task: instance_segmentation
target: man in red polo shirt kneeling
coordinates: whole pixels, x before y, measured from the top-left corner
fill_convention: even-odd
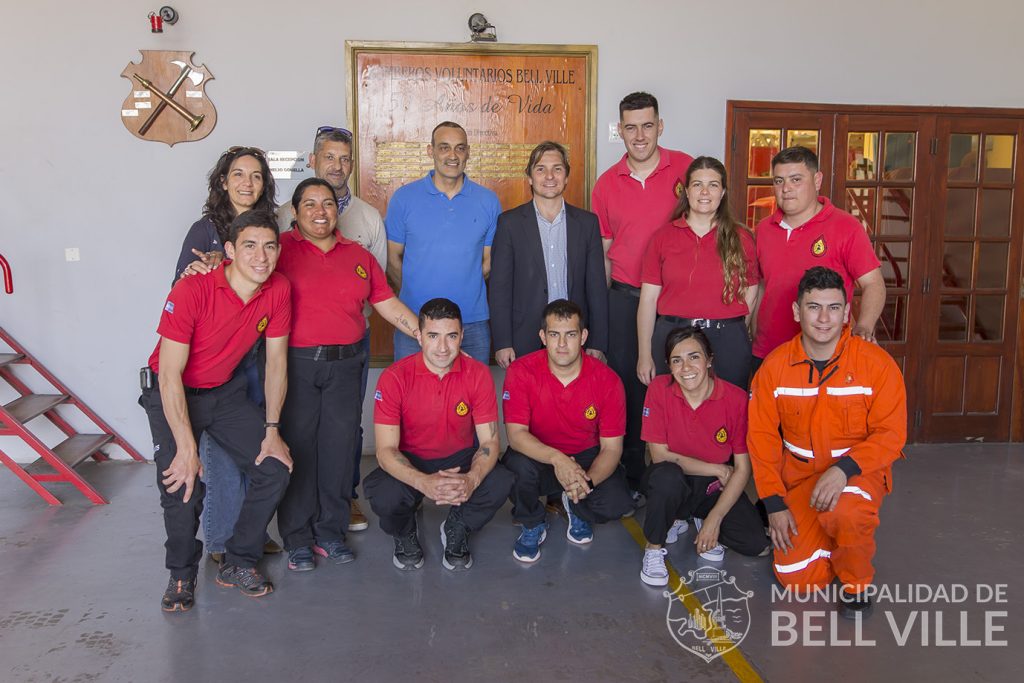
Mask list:
[[[566,534],[569,541],[580,546],[593,541],[592,524],[618,519],[633,508],[624,470],[620,466],[625,428],[625,398],[622,382],[612,369],[582,351],[587,335],[579,305],[561,298],[548,304],[543,313],[543,328],[539,333],[546,348],[521,357],[509,366],[504,384],[503,407],[509,446],[501,462],[517,476],[512,496],[513,516],[523,529],[513,548],[513,558],[529,564],[538,560],[548,527],[545,518],[545,506],[538,498],[560,492],[570,522]]]
[[[364,491],[385,532],[393,536],[395,545],[393,563],[401,570],[419,569],[425,562],[414,515],[424,496],[440,505],[452,506],[440,529],[444,567],[450,570],[468,570],[473,564],[468,537],[481,529],[504,503],[513,484],[513,474],[497,463],[499,445],[495,388],[487,366],[461,353],[463,331],[460,308],[449,299],[435,298],[425,303],[419,312],[419,330],[415,333],[422,351],[397,361],[382,373],[376,389],[374,425],[379,467],[364,480]]]
[[[196,576],[203,545],[196,537],[205,489],[196,445],[204,430],[218,442],[248,480],[243,503],[216,580],[219,585],[239,588],[246,596],[257,597],[270,593],[274,586],[254,567],[263,553],[266,529],[288,485],[292,462],[289,451],[278,432],[278,421],[285,394],[288,338],[291,324],[291,288],[285,277],[273,272],[278,259],[278,229],[273,215],[249,210],[236,217],[229,227],[230,239],[224,243],[228,262],[208,275],[180,279],[167,297],[158,328],[160,339],[142,375],[143,388],[139,403],[146,411],[151,427],[166,534],[166,565],[171,577],[161,602],[163,611],[187,611],[193,606]],[[266,414],[246,398],[247,378],[235,370],[260,336],[266,336]]]

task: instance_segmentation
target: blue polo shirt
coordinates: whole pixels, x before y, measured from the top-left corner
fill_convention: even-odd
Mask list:
[[[497,194],[465,177],[461,191],[450,199],[434,186],[432,170],[426,177],[398,188],[388,204],[385,225],[388,240],[405,245],[402,269],[402,286],[398,297],[416,314],[425,302],[436,297],[446,297],[460,306],[464,324],[489,320],[489,313],[482,269],[483,248],[491,246],[501,208]]]

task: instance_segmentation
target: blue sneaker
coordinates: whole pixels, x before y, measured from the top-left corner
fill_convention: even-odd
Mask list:
[[[546,533],[548,525],[545,521],[529,529],[524,525],[521,532],[514,545],[513,552],[513,556],[515,559],[525,563],[532,563],[538,561],[541,554],[539,546],[543,543],[546,538]]]
[[[567,493],[562,492],[562,502],[568,516],[569,524],[566,534],[568,540],[573,543],[579,545],[585,545],[591,543],[593,539],[593,531],[590,524],[575,514],[571,501]]]
[[[287,566],[290,571],[311,571],[315,569],[315,565],[313,552],[310,547],[306,546],[287,551],[288,561]]]
[[[351,562],[355,560],[355,556],[351,549],[342,541],[318,541],[312,548],[314,553],[332,561],[336,564],[343,564]]]

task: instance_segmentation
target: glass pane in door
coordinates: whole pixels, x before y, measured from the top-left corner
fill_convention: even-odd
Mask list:
[[[952,133],[950,137],[949,146],[949,156],[947,174],[948,180],[958,182],[975,182],[978,177],[979,134]]]
[[[816,154],[818,154],[819,138],[819,131],[815,130],[788,130],[786,134],[786,147],[799,146],[806,147]]]
[[[748,164],[748,178],[769,178],[771,174],[771,158],[780,151],[781,129],[751,129],[749,135]]]
[[[846,155],[846,174],[847,180],[874,180],[876,176],[878,138],[879,134],[875,132],[849,132],[848,137]]]
[[[984,182],[1013,182],[1014,135],[985,135],[984,167]]]
[[[916,149],[916,133],[908,132],[886,133],[884,137],[883,172],[883,179],[889,181],[913,180]]]

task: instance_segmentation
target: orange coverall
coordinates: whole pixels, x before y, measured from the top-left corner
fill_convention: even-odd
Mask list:
[[[781,585],[801,590],[826,587],[836,576],[847,586],[866,586],[875,577],[872,561],[876,548],[874,533],[883,496],[892,490],[891,466],[905,445],[907,420],[905,387],[902,374],[890,355],[877,345],[852,336],[847,326],[840,339],[834,356],[820,373],[804,351],[800,334],[768,355],[753,379],[749,412],[748,445],[757,492],[770,514],[788,508],[795,520],[799,534],[790,536],[793,548],[787,552],[774,550],[774,571]],[[834,511],[820,512],[809,505],[812,492],[823,471],[836,464],[847,472],[848,479]]]

